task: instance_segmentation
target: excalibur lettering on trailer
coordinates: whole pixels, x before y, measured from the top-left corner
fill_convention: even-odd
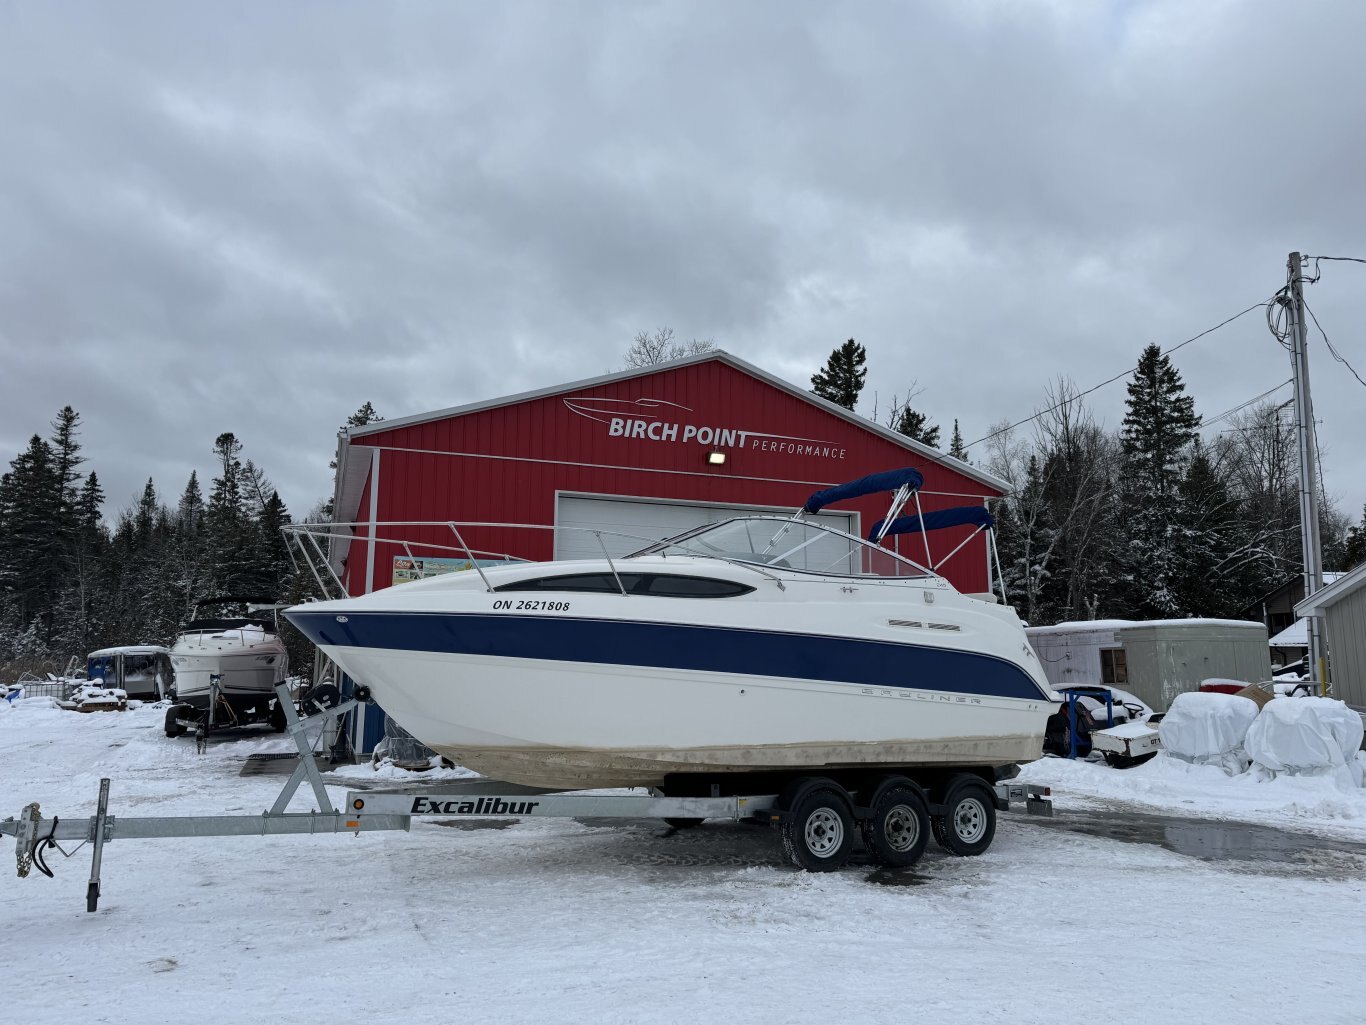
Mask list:
[[[499,798],[487,798],[481,797],[476,800],[455,800],[439,801],[418,795],[413,801],[410,814],[436,814],[484,816],[529,814],[541,803],[534,801],[505,801]]]

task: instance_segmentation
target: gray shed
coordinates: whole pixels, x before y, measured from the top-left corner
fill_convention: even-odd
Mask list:
[[[1250,683],[1271,680],[1267,631],[1263,624],[1241,620],[1190,619],[1145,621],[1111,620],[1067,623],[1025,630],[1050,682],[1057,687],[1080,685],[1113,685],[1135,695],[1157,711],[1165,711],[1178,693],[1196,690],[1204,679],[1227,679]]]
[[[1362,565],[1345,574],[1296,606],[1296,613],[1301,616],[1316,615],[1322,617],[1330,662],[1328,674],[1334,696],[1359,709],[1366,709],[1366,565]]]

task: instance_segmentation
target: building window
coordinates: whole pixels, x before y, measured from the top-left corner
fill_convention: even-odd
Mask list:
[[[1123,648],[1117,649],[1102,649],[1100,653],[1102,674],[1102,684],[1123,685],[1128,683],[1127,672],[1127,657]]]

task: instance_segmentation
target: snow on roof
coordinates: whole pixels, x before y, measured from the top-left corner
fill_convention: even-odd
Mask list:
[[[1263,623],[1243,620],[1213,619],[1192,617],[1188,618],[1140,621],[1117,619],[1067,622],[1045,627],[1028,627],[1025,632],[1029,635],[1056,635],[1111,630],[1116,631],[1155,627],[1208,627],[1265,629]]]
[[[1274,636],[1269,639],[1269,647],[1292,647],[1307,648],[1308,642],[1306,621],[1302,618],[1297,620]]]
[[[169,653],[169,649],[161,646],[143,645],[121,646],[100,649],[89,653],[86,658],[102,657],[120,654],[146,654]]]

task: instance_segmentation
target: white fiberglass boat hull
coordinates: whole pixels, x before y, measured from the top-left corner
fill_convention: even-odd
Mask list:
[[[1045,724],[1057,703],[1012,609],[960,595],[940,578],[854,579],[752,569],[717,560],[673,556],[604,563],[529,564],[485,573],[494,588],[561,574],[621,573],[628,579],[700,577],[743,585],[736,596],[707,599],[561,591],[489,591],[475,573],[456,574],[386,589],[366,597],[298,606],[285,614],[408,732],[454,762],[508,782],[550,787],[659,786],[669,775],[948,765],[1002,765],[1040,758]]]
[[[746,675],[595,663],[588,672],[582,662],[337,647],[326,650],[350,675],[371,685],[387,714],[444,757],[486,775],[515,783],[558,788],[661,785],[672,774],[732,773],[888,766],[994,765],[1035,760],[1042,749],[1044,721],[1055,708],[1041,697],[1031,700]]]
[[[282,641],[272,635],[259,642],[244,644],[239,640],[215,638],[211,635],[180,637],[170,652],[175,674],[177,700],[191,702],[208,702],[213,677],[218,676],[218,692],[226,698],[243,699],[273,695],[275,685],[286,677],[287,653]]]

